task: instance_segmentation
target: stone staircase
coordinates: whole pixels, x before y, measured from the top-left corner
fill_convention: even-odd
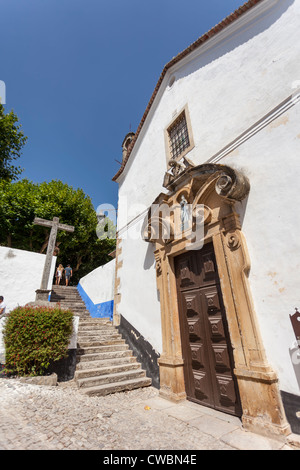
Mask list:
[[[147,386],[151,385],[151,379],[147,377],[145,373],[127,345],[109,319],[95,318],[80,319],[78,334],[77,365],[75,375],[75,379],[81,391],[89,395],[103,396],[108,394]]]
[[[69,309],[76,315],[82,318],[90,317],[90,314],[85,305],[76,287],[71,286],[65,287],[67,286],[61,286],[53,285],[52,290],[50,301],[53,302],[60,303],[61,308]]]
[[[75,374],[75,380],[81,392],[88,395],[104,396],[112,393],[150,386],[152,382],[150,378],[146,377],[145,371],[143,370],[119,332],[109,319],[105,318],[92,318],[86,309],[84,303],[75,287],[53,286],[51,298],[51,302],[60,302],[62,308],[68,308],[79,316],[79,322],[77,340],[77,362]]]

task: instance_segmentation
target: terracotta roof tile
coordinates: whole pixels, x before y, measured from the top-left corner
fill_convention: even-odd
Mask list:
[[[265,0],[249,0],[228,16],[204,34],[184,50],[169,61],[165,66],[161,74],[154,90],[135,134],[130,145],[129,145],[127,154],[120,168],[116,174],[112,179],[114,182],[122,174],[136,141],[138,137],[149,112],[155,98],[162,82],[169,68],[170,68],[181,60],[190,53],[219,32],[257,4]]]

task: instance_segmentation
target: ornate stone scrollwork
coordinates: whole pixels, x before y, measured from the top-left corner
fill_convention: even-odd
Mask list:
[[[155,257],[155,263],[157,276],[160,276],[162,272],[162,266],[161,257],[156,252]]]
[[[194,167],[194,165],[190,160],[185,157],[182,158],[182,159],[178,161],[171,159],[169,160],[168,165],[169,168],[164,177],[163,186],[168,189],[172,189],[174,182],[190,168]]]
[[[220,175],[216,182],[215,187],[217,194],[228,199],[235,201],[240,201],[244,199],[248,194],[250,190],[250,184],[248,179],[245,175],[238,171],[230,167],[222,165],[216,165],[221,171]]]
[[[240,238],[237,233],[228,233],[227,236],[227,243],[228,247],[232,250],[238,249],[241,243]]]

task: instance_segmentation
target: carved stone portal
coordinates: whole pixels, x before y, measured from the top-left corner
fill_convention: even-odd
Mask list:
[[[159,195],[154,203],[157,208],[154,214],[149,214],[144,226],[144,238],[149,242],[155,243],[155,250],[157,285],[160,292],[162,325],[163,349],[159,362],[160,368],[160,395],[174,401],[186,399],[183,365],[180,327],[174,266],[174,258],[188,249],[198,250],[207,242],[212,242],[214,248],[234,358],[234,373],[237,379],[243,412],[242,420],[245,427],[256,432],[280,436],[290,434],[290,428],[286,420],[278,387],[278,378],[268,363],[265,353],[252,301],[248,280],[250,262],[238,215],[235,210],[235,203],[242,200],[248,195],[250,188],[249,180],[241,173],[227,166],[212,164],[207,164],[196,166],[185,160],[180,168],[176,166],[176,171],[169,170],[164,180],[164,185],[170,193]],[[187,230],[183,231],[180,237],[176,237],[177,229],[181,222],[180,216],[176,218],[176,213],[180,212],[180,202],[183,196],[192,208],[192,222]],[[202,212],[201,224],[203,225],[202,239],[194,236],[199,222],[199,206]],[[159,209],[163,207],[170,209],[166,216],[164,211]],[[170,230],[166,236],[166,225]]]

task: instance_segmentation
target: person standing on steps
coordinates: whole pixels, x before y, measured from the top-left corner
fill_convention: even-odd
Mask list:
[[[4,297],[2,296],[0,296],[0,317],[5,314],[6,310],[6,303],[4,301]]]
[[[62,265],[63,264],[60,264],[57,269],[56,272],[56,285],[59,285],[62,278],[63,273],[64,269]]]
[[[72,276],[72,267],[71,269],[70,265],[69,263],[65,269],[65,276],[66,286],[70,285],[69,284],[70,279]]]

